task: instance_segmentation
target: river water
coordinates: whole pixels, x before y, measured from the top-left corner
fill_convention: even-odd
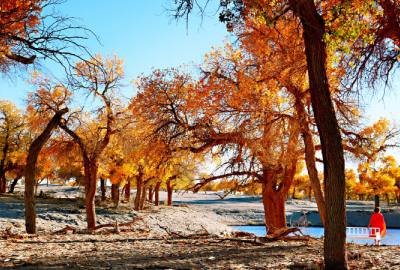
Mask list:
[[[382,245],[395,245],[400,246],[400,229],[387,229],[386,236],[381,240]],[[265,236],[266,231],[264,226],[234,226],[235,229],[242,231],[253,233],[258,236]],[[319,238],[323,236],[324,232],[323,227],[299,227],[304,234],[309,235],[313,237]],[[374,244],[374,239],[357,239],[350,238],[346,241],[350,243],[365,244]]]

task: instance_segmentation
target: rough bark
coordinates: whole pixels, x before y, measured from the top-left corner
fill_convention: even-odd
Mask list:
[[[95,199],[96,187],[98,167],[97,160],[93,159],[84,158],[85,184],[85,206],[87,218],[87,228],[90,230],[95,230],[96,226]]]
[[[106,199],[106,180],[102,178],[100,178],[100,183],[101,197],[101,201],[105,201]]]
[[[36,163],[41,150],[45,143],[47,142],[51,135],[53,130],[55,129],[60,121],[63,114],[67,113],[68,109],[64,109],[55,113],[55,114],[41,134],[33,141],[29,148],[28,155],[26,160],[25,177],[25,190],[24,194],[25,210],[25,222],[26,232],[29,234],[36,234],[36,213],[34,195],[35,180],[36,168]]]
[[[316,201],[322,224],[324,225],[326,217],[325,210],[325,201],[320,182],[316,165],[315,157],[316,155],[315,151],[315,147],[310,128],[307,114],[303,105],[299,97],[296,97],[296,111],[299,118],[299,122],[304,143],[305,147],[305,160],[308,173],[312,190],[314,191],[314,196]],[[311,197],[311,191],[310,193],[310,199]]]
[[[172,201],[173,191],[173,187],[171,181],[172,180],[167,180],[166,184],[167,192],[167,204],[168,206],[172,206]]]
[[[348,269],[346,254],[346,222],[345,189],[345,173],[342,140],[335,112],[330,94],[328,81],[326,71],[326,45],[324,41],[325,27],[323,18],[318,13],[314,0],[289,0],[289,3],[295,15],[300,18],[303,28],[303,37],[305,45],[305,50],[308,68],[308,72],[312,107],[320,136],[324,165],[326,220],[324,235],[324,251],[325,269]]]
[[[159,206],[159,192],[161,184],[161,182],[157,182],[155,186],[154,192],[155,194],[155,200],[154,202],[155,206]]]
[[[266,184],[263,184],[262,199],[264,208],[265,220],[266,229],[268,234],[273,234],[283,229],[287,228],[286,220],[285,207],[285,199],[280,192],[277,192],[268,188]]]
[[[262,191],[262,198],[264,210],[265,219],[265,223],[267,234],[274,234],[279,231],[287,229],[286,215],[285,208],[285,204],[291,184],[292,184],[296,169],[296,162],[292,161],[290,165],[284,168],[282,173],[280,170],[269,169],[268,167],[264,166],[263,172]],[[281,183],[277,184],[277,178],[280,176],[284,177]]]
[[[112,184],[111,189],[111,197],[113,202],[115,206],[118,206],[119,205],[120,195],[120,183],[116,183],[118,184]]]

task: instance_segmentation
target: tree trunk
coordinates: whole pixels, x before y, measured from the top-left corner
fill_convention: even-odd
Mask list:
[[[15,187],[17,184],[20,178],[21,180],[21,177],[19,176],[17,176],[11,183],[9,187],[9,191],[7,192],[12,193],[14,193]]]
[[[38,195],[38,191],[39,187],[38,189],[39,183],[39,181],[36,181],[34,189],[34,196],[37,197]]]
[[[390,205],[390,199],[389,194],[386,193],[385,196],[387,204],[387,207],[391,206]]]
[[[273,234],[282,229],[287,228],[285,210],[285,200],[281,193],[275,191],[271,192],[264,189],[263,192],[263,197],[262,195],[265,217],[265,221],[267,232],[267,234]]]
[[[6,173],[2,170],[0,173],[0,194],[5,193],[6,191],[7,186],[7,182],[5,174]]]
[[[287,228],[286,219],[285,206],[285,202],[286,194],[274,188],[274,181],[273,177],[275,177],[273,171],[264,170],[263,175],[264,179],[262,185],[262,198],[264,210],[265,219],[265,223],[267,234],[273,234],[280,230]]]
[[[7,182],[6,177],[5,165],[9,147],[9,139],[10,133],[8,127],[6,130],[5,142],[2,151],[2,158],[0,162],[0,194],[5,193],[6,191]]]
[[[166,184],[167,190],[167,204],[168,206],[172,206],[172,200],[173,192],[173,188],[171,182],[171,180],[167,180]]]
[[[98,166],[96,158],[91,160],[84,158],[85,181],[85,204],[87,219],[87,228],[90,230],[94,230],[96,226],[95,200],[96,188],[97,176]]]
[[[298,16],[301,21],[303,28],[303,34],[308,70],[312,106],[321,141],[322,153],[324,162],[325,196],[326,217],[324,235],[324,251],[325,269],[348,269],[346,253],[346,216],[345,193],[345,173],[342,140],[337,120],[330,93],[326,70],[326,45],[324,41],[325,29],[324,20],[318,13],[314,0],[289,0],[292,11]]]
[[[292,193],[292,199],[296,199],[295,194],[296,196],[296,188],[294,185]]]
[[[105,201],[106,199],[106,180],[102,178],[100,178],[100,182],[101,196],[101,201]]]
[[[128,202],[130,201],[131,189],[131,180],[132,179],[128,178],[126,184],[125,183],[124,193],[125,201]]]
[[[155,197],[155,203],[154,201],[155,206],[159,206],[159,192],[161,184],[161,182],[157,182],[155,186],[155,191],[154,189]]]
[[[116,184],[112,184],[111,189],[111,197],[113,202],[115,206],[118,206],[119,205],[120,195],[120,183]]]
[[[378,195],[374,195],[374,200],[375,208],[380,206],[380,196]]]
[[[57,112],[56,113],[47,125],[43,132],[34,140],[30,146],[28,151],[28,155],[26,160],[25,177],[25,190],[24,194],[25,212],[25,222],[26,232],[29,234],[36,234],[36,214],[34,194],[35,181],[36,167],[36,163],[41,150],[44,145],[50,137],[52,132],[57,126],[60,121],[63,114],[67,113],[68,109],[64,109]]]
[[[153,196],[154,192],[153,185],[150,185],[148,191],[148,201],[151,203],[153,203]]]
[[[305,110],[304,105],[298,95],[296,95],[296,111],[298,115],[300,124],[301,131],[305,147],[305,160],[311,186],[314,192],[314,195],[320,216],[321,221],[324,226],[326,218],[325,209],[325,201],[321,186],[315,159],[316,154],[315,151],[315,147],[311,131],[309,125],[308,116]],[[311,190],[310,192],[310,199],[311,197]]]
[[[140,201],[139,210],[143,210],[144,209],[147,193],[146,195],[147,191],[147,183],[143,183],[142,188],[141,197]]]
[[[143,179],[142,181],[142,176],[139,171],[139,174],[136,179],[137,179],[136,189],[136,193],[134,205],[134,209],[137,211],[140,210],[140,204],[142,193],[142,185]]]

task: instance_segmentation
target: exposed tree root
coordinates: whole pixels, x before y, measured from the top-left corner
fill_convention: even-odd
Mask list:
[[[90,232],[94,232],[100,229],[105,228],[114,228],[114,232],[120,233],[120,227],[130,226],[144,219],[142,217],[138,217],[133,220],[129,222],[119,224],[118,222],[112,223],[103,224],[96,226],[96,228]],[[51,234],[66,234],[70,232],[75,233],[85,233],[88,231],[86,230],[80,230],[71,226],[67,225],[64,229],[59,230]]]

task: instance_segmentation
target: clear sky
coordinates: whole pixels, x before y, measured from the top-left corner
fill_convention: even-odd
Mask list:
[[[89,44],[91,51],[110,55],[115,53],[124,60],[127,83],[127,88],[124,92],[128,94],[133,94],[133,87],[128,83],[141,73],[149,73],[152,68],[163,68],[187,64],[200,63],[204,55],[213,46],[221,46],[228,35],[223,24],[218,22],[218,14],[216,8],[210,7],[207,16],[201,21],[199,16],[193,16],[189,22],[188,30],[184,20],[176,22],[167,11],[173,1],[168,0],[68,0],[57,9],[62,15],[80,18],[78,23],[83,25],[94,31],[100,37],[101,45],[95,42]],[[11,74],[6,77],[0,77],[0,98],[9,99],[22,107],[28,91],[33,89],[21,78]],[[45,65],[48,73],[58,68],[49,63]]]
[[[108,55],[116,53],[125,61],[126,85],[125,94],[130,96],[134,94],[133,86],[128,83],[141,73],[149,73],[152,68],[162,68],[176,66],[183,64],[195,64],[201,62],[204,54],[213,46],[221,46],[228,36],[223,24],[218,22],[218,13],[216,8],[211,6],[201,23],[200,16],[192,16],[187,30],[184,20],[177,22],[167,13],[167,9],[174,0],[68,0],[57,9],[63,15],[79,18],[79,23],[93,30],[100,38],[102,45],[94,42],[88,43],[91,51]],[[375,121],[381,117],[385,117],[399,124],[400,104],[400,72],[398,72],[391,89],[383,96],[383,91],[379,91],[372,97],[367,93],[365,100],[367,104],[364,107],[365,115],[370,119],[365,122]],[[23,107],[27,92],[32,90],[31,86],[25,83],[23,78],[12,74],[0,78],[0,98],[13,100],[18,106]],[[46,63],[44,72],[52,72],[57,69],[54,64]]]

